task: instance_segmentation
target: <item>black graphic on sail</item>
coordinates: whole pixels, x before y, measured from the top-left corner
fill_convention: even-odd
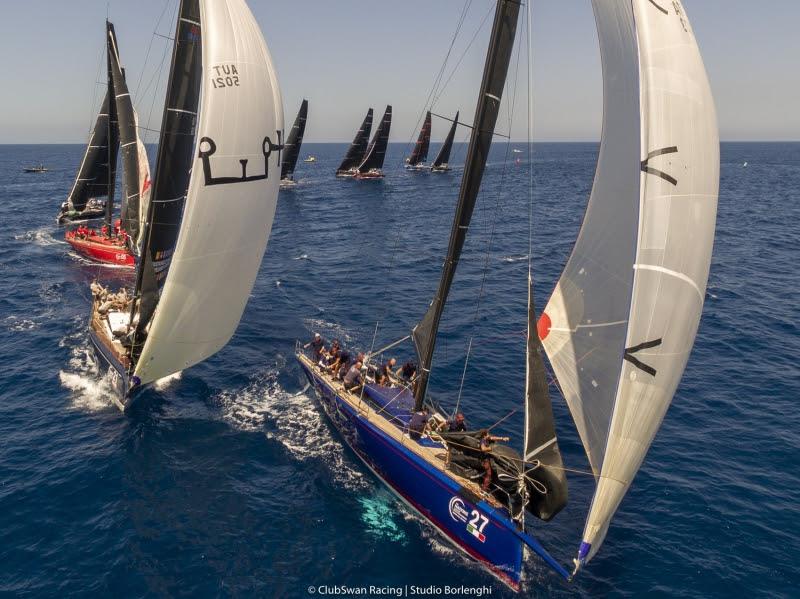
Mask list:
[[[240,159],[241,171],[241,176],[213,176],[210,156],[217,152],[217,146],[213,139],[207,136],[200,139],[198,157],[202,160],[203,166],[204,182],[206,186],[243,183],[267,179],[269,175],[269,158],[274,150],[278,152],[278,163],[280,163],[280,153],[284,147],[281,143],[281,131],[276,131],[277,144],[272,142],[269,135],[262,140],[261,148],[264,159],[263,173],[247,175],[248,159]]]
[[[308,101],[303,99],[301,106],[289,135],[284,146],[284,148],[281,165],[281,179],[293,179],[293,175],[299,155],[307,119],[308,105]]]
[[[407,162],[410,166],[414,166],[420,163],[424,163],[427,159],[430,142],[431,132],[431,113],[429,110],[427,113],[417,141],[413,151]]]
[[[439,151],[431,166],[434,169],[446,167],[449,163],[450,155],[459,118],[459,112],[457,112],[442,146]]]
[[[120,61],[119,49],[113,23],[107,22],[110,73],[113,83],[118,124],[120,150],[122,154],[122,162],[124,189],[121,205],[121,226],[129,234],[129,238],[133,241],[131,249],[135,250],[135,240],[139,237],[140,175],[137,123],[133,105]]]
[[[135,297],[140,304],[134,351],[138,350],[142,334],[153,315],[177,240],[193,161],[194,140],[201,85],[202,66],[199,0],[182,0],[175,36],[172,59],[162,123],[152,195],[146,224],[147,230],[138,273]]]
[[[496,12],[473,124],[458,201],[451,230],[449,245],[438,289],[425,315],[412,331],[412,336],[419,359],[419,376],[415,392],[416,410],[420,410],[426,394],[434,348],[439,324],[462,250],[479,190],[495,127],[515,36],[520,3],[508,1],[500,3]]]
[[[364,173],[372,169],[381,169],[383,165],[389,138],[392,114],[392,107],[388,104],[382,119],[368,148],[364,159],[358,167],[359,172]]]
[[[358,166],[361,162],[365,154],[372,126],[373,114],[373,109],[369,108],[360,128],[357,133],[346,154],[344,159],[337,170],[337,174],[345,172]]]

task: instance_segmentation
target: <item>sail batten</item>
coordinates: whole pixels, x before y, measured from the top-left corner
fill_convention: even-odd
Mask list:
[[[484,169],[491,145],[515,38],[520,4],[512,0],[498,0],[494,21],[475,113],[474,123],[465,162],[465,170],[462,179],[446,257],[437,291],[425,315],[413,330],[412,335],[419,361],[419,374],[415,392],[416,408],[420,409],[425,397],[439,324],[463,247],[480,187]]]
[[[369,108],[362,123],[353,140],[342,162],[337,169],[337,173],[344,173],[357,167],[362,161],[366,151],[372,126],[373,116],[373,108]]]

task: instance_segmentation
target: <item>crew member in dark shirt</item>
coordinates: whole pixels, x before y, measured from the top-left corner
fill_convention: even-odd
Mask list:
[[[319,361],[324,345],[324,341],[319,333],[315,333],[313,339],[308,343],[303,346],[307,350],[310,346],[312,350],[312,355],[315,361]]]
[[[358,392],[363,383],[361,372],[362,363],[358,361],[352,365],[344,377],[343,382],[345,389],[354,393]]]
[[[386,362],[377,370],[375,378],[377,384],[384,386],[390,385],[390,375],[392,374],[393,370],[392,370],[396,364],[396,358],[391,358]]]
[[[414,377],[416,373],[417,367],[413,361],[409,360],[401,367],[397,371],[397,376],[402,379],[406,381],[411,381]]]
[[[422,410],[413,413],[409,422],[409,435],[411,439],[419,440],[426,431],[428,420],[428,413],[427,408],[423,407]]]
[[[463,413],[458,412],[455,417],[455,418],[448,423],[448,432],[466,432],[467,428],[465,420]]]

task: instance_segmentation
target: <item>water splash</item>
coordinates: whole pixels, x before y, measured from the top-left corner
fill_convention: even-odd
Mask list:
[[[405,545],[409,539],[396,521],[397,512],[392,504],[391,499],[387,499],[381,491],[374,496],[366,497],[360,497],[358,501],[363,509],[361,516],[362,521],[365,525],[368,532],[381,540],[401,543]]]
[[[57,239],[53,236],[54,228],[50,227],[41,227],[41,228],[26,232],[18,235],[14,235],[14,239],[33,243],[35,245],[42,247],[57,245],[66,245],[66,241],[61,239]]]
[[[87,344],[72,346],[68,367],[59,371],[59,379],[62,386],[70,391],[71,408],[89,412],[96,412],[108,409],[113,406],[113,399],[115,392],[109,373],[101,373],[93,351]],[[59,346],[68,346],[76,340],[77,335],[74,334],[63,339]]]

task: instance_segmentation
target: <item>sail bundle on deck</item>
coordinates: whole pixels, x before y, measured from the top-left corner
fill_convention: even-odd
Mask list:
[[[144,384],[191,366],[215,353],[227,343],[237,327],[253,285],[267,244],[277,200],[282,146],[283,113],[279,87],[272,61],[257,22],[243,0],[182,0],[177,29],[148,225],[149,229],[139,275],[140,307],[136,341],[144,339],[134,370],[135,383]]]
[[[593,0],[593,6],[600,40],[604,85],[603,135],[592,192],[577,243],[539,322],[540,335],[598,481],[579,552],[580,562],[593,558],[607,533],[608,525],[639,468],[669,406],[691,351],[703,306],[714,235],[719,177],[718,135],[713,100],[696,41],[680,2],[660,3],[643,0]]]

